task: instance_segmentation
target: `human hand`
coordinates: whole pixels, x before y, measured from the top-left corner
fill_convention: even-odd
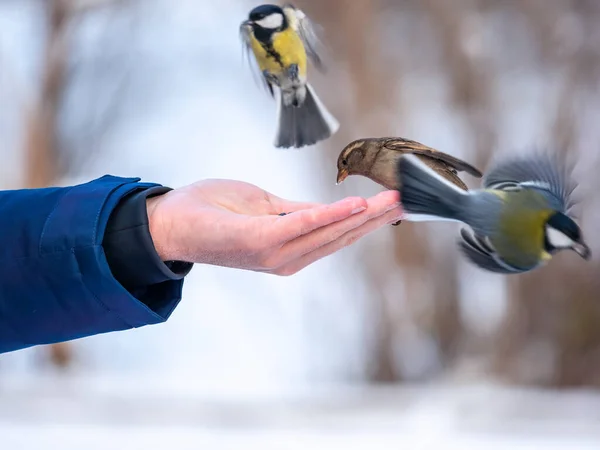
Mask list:
[[[230,180],[204,180],[147,200],[148,214],[151,234],[158,253],[163,260],[176,260],[215,265],[271,273],[284,276],[294,274],[308,265],[353,243],[370,232],[402,219],[398,191],[385,191],[371,198],[349,197],[332,204],[304,203],[285,200],[248,183]],[[280,217],[279,213],[291,213]]]

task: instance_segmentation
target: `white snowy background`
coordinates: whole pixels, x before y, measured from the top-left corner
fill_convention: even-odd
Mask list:
[[[367,295],[364,276],[354,263],[359,249],[387,239],[393,230],[382,230],[357,244],[288,278],[213,267],[196,266],[185,283],[183,301],[166,324],[74,341],[77,365],[64,374],[40,362],[41,348],[0,355],[0,449],[7,449],[227,449],[373,448],[443,449],[600,449],[600,395],[593,391],[542,391],[501,387],[490,380],[457,376],[428,385],[382,388],[355,387],[346,383],[364,367],[366,338],[364,299]],[[78,74],[69,88],[62,119],[63,138],[73,152],[93,151],[92,162],[63,184],[80,182],[108,173],[163,183],[174,188],[204,178],[231,178],[251,182],[288,199],[321,201],[324,180],[334,181],[336,167],[323,167],[319,146],[298,151],[276,151],[272,148],[274,103],[254,82],[242,58],[237,28],[250,6],[243,1],[146,0],[143,7],[124,8],[117,16],[111,8],[87,14],[76,26],[75,69]],[[33,94],[41,47],[39,0],[0,0],[0,130],[1,182],[4,187],[19,186],[22,109]],[[444,150],[460,155],[460,143],[450,140],[452,111],[435,106],[436,80],[414,79],[415,83],[432,85],[412,123],[416,138],[426,133],[430,143],[444,143]],[[543,101],[535,84],[524,77],[520,83],[506,82],[506,98],[522,101],[521,114],[506,125],[523,138],[532,140],[541,124],[530,106]],[[484,305],[474,305],[472,321],[483,328],[502,313],[503,303],[489,295]],[[407,352],[417,367],[433,358],[426,341]],[[114,117],[104,133],[96,133],[93,122],[107,109]],[[349,180],[340,197],[365,184]],[[118,107],[110,102],[117,95]]]

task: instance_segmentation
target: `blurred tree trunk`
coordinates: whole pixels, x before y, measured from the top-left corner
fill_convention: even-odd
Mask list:
[[[26,145],[26,183],[28,187],[37,188],[47,186],[56,180],[57,175],[58,147],[56,136],[56,124],[60,100],[63,92],[68,53],[66,47],[65,30],[68,22],[70,2],[63,0],[50,0],[47,5],[47,34],[46,45],[43,58],[41,84],[35,104],[28,114],[28,129]]]
[[[482,27],[485,25],[483,15],[485,3],[464,0],[451,2],[440,0],[422,0],[422,5],[432,25],[442,51],[442,65],[450,86],[451,95],[450,100],[451,107],[464,117],[466,129],[472,140],[470,153],[474,155],[471,159],[476,166],[485,168],[492,151],[496,144],[495,107],[492,99],[493,81],[489,67],[488,55],[483,45]],[[436,312],[435,316],[436,328],[448,365],[458,354],[458,347],[465,334],[460,319],[458,284],[460,272],[455,262],[458,257],[457,248],[451,248],[440,254],[436,252],[432,253],[430,263],[436,282]]]
[[[34,103],[28,112],[25,148],[26,155],[25,164],[25,185],[29,188],[40,188],[48,186],[55,182],[58,177],[58,145],[56,132],[57,128],[57,117],[64,86],[68,54],[66,38],[66,30],[70,14],[70,8],[71,2],[66,0],[49,0],[46,5],[47,13],[47,35],[43,58],[41,81],[41,85]],[[68,365],[72,358],[71,347],[66,343],[53,344],[47,348],[52,362],[60,367]]]
[[[346,98],[350,106],[341,112],[340,121],[353,126],[342,126],[339,133],[326,144],[330,149],[332,158],[327,159],[327,164],[333,164],[342,147],[353,139],[388,135],[394,124],[398,122],[398,109],[395,95],[401,75],[400,67],[392,66],[381,57],[378,36],[380,1],[362,0],[332,0],[327,2],[305,0],[297,3],[326,30],[328,40],[326,44],[332,51],[336,60],[346,69],[339,75],[349,82]],[[389,303],[398,300],[387,298],[381,287],[390,274],[398,271],[397,267],[391,267],[379,258],[373,256],[379,253],[377,248],[370,248],[361,259],[364,263],[367,280],[371,294],[371,303],[376,317],[373,324],[377,335],[373,352],[373,366],[368,372],[372,382],[395,382],[402,379],[395,359],[394,350],[399,318]],[[410,224],[402,224],[395,236],[402,237],[403,241],[410,242]],[[404,255],[404,261],[411,258]]]
[[[397,113],[392,102],[400,74],[402,68],[385,66],[380,50],[377,37],[379,5],[378,1],[361,0],[352,3],[352,7],[344,7],[341,0],[335,10],[345,10],[341,23],[342,37],[345,44],[344,55],[348,68],[354,100],[352,111],[353,116],[348,123],[356,124],[363,134],[359,136],[352,136],[347,141],[360,137],[375,137],[388,134]],[[368,282],[372,293],[371,302],[375,312],[376,321],[371,325],[375,327],[377,337],[374,343],[372,365],[368,373],[371,381],[378,383],[391,383],[400,381],[402,377],[396,361],[395,351],[397,336],[397,329],[403,321],[390,302],[396,302],[397,298],[389,298],[381,288],[396,268],[388,266],[384,259],[375,257],[379,252],[375,249],[367,249],[362,258],[365,262],[365,272],[369,277]]]
[[[505,335],[512,335],[504,341],[502,363],[497,365],[498,370],[513,381],[543,385],[563,386],[600,384],[600,329],[597,325],[600,320],[600,310],[598,303],[600,288],[596,275],[600,267],[595,261],[587,263],[570,254],[560,254],[548,266],[522,276],[511,278],[510,309]],[[541,46],[545,58],[555,63],[554,71],[565,73],[553,118],[550,122],[553,150],[561,154],[567,164],[583,159],[576,152],[581,134],[580,123],[588,99],[597,97],[597,81],[600,74],[600,57],[594,31],[599,18],[597,7],[585,2],[574,4],[570,2],[541,2],[537,0],[529,0],[523,3],[527,17],[538,34],[540,42],[551,42],[556,39],[551,24],[556,24],[566,8],[576,13],[577,27],[584,33],[573,41],[563,38],[560,47],[570,49],[557,54],[554,47]],[[519,324],[516,330],[512,320]]]
[[[337,11],[344,11],[339,21],[340,33],[344,45],[342,49],[343,58],[347,64],[353,98],[352,116],[347,123],[355,124],[362,134],[358,136],[348,136],[346,143],[355,138],[388,135],[396,114],[391,93],[395,92],[398,81],[396,77],[400,78],[400,68],[387,66],[381,55],[378,39],[379,9],[379,1],[360,0],[350,3],[339,0],[331,11],[335,17]],[[377,334],[373,350],[372,366],[368,373],[371,381],[378,383],[399,382],[402,378],[396,360],[395,351],[398,327],[402,319],[390,303],[398,300],[394,298],[389,298],[381,288],[387,280],[390,271],[394,272],[397,268],[387,266],[385,259],[373,257],[378,253],[377,249],[371,248],[366,251],[361,259],[365,262],[365,271],[372,294],[370,299],[377,318],[373,324]]]

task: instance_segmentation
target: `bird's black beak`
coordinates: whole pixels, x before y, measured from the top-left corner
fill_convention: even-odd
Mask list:
[[[581,257],[585,260],[589,260],[591,257],[591,251],[587,244],[582,241],[583,242],[577,242],[573,244],[572,249],[574,251]]]

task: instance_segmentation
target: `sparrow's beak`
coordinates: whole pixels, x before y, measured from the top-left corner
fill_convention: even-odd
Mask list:
[[[336,186],[342,183],[347,177],[349,174],[347,169],[343,169],[343,168],[338,170]]]
[[[573,244],[572,249],[573,250],[580,256],[585,260],[589,260],[591,257],[591,251],[589,247],[583,242],[578,242]]]

